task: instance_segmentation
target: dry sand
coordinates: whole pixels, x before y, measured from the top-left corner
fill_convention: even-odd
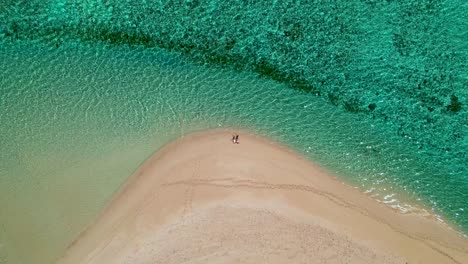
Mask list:
[[[443,224],[429,218],[413,214],[402,214],[373,200],[356,189],[342,183],[324,170],[284,147],[264,139],[244,133],[240,133],[240,144],[231,144],[231,134],[227,131],[211,131],[191,135],[168,145],[145,162],[129,180],[99,217],[66,251],[58,263],[287,263],[468,263],[468,241]]]

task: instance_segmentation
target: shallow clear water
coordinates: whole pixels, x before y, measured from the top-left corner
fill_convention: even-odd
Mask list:
[[[192,64],[182,56],[155,49],[128,47],[111,47],[101,44],[65,43],[57,48],[29,41],[0,44],[0,146],[0,209],[0,263],[48,263],[62,253],[65,248],[105,205],[111,195],[144,160],[164,144],[192,131],[219,127],[247,129],[274,139],[292,147],[340,175],[344,179],[394,206],[405,206],[404,201],[418,199],[463,227],[467,226],[468,180],[465,175],[456,174],[444,160],[432,159],[415,146],[409,145],[380,122],[334,107],[320,97],[292,89],[281,83],[250,73]]]
[[[103,208],[111,195],[145,159],[164,144],[192,131],[219,127],[247,129],[286,144],[337,173],[345,180],[380,200],[403,211],[414,210],[408,203],[420,203],[466,231],[468,227],[468,15],[468,2],[459,0],[377,1],[364,0],[334,1],[185,1],[159,0],[125,1],[36,0],[22,1],[4,0],[0,5],[0,213],[0,263],[50,263]],[[185,54],[163,52],[155,47]]]

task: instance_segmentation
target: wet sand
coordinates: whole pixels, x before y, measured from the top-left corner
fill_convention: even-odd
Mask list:
[[[413,214],[403,214],[380,203],[338,180],[331,174],[287,148],[265,139],[242,132],[240,136],[240,144],[232,144],[230,131],[218,130],[189,135],[164,147],[147,160],[129,179],[98,218],[66,251],[58,263],[438,263],[468,263],[468,240],[435,219]]]

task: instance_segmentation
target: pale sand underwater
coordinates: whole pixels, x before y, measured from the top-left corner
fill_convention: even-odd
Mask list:
[[[468,241],[447,226],[433,219],[414,214],[402,214],[372,199],[356,189],[342,183],[326,171],[288,149],[265,139],[242,132],[240,136],[240,144],[232,144],[231,139],[232,133],[224,129],[189,135],[164,147],[145,162],[114,197],[112,201],[93,224],[68,248],[58,263],[409,263],[465,263],[468,258]]]

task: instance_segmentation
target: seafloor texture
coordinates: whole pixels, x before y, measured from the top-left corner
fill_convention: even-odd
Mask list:
[[[399,190],[415,199],[420,199],[439,213],[463,227],[468,228],[468,115],[466,103],[468,96],[468,3],[463,1],[347,1],[331,3],[327,1],[294,2],[230,1],[102,1],[42,0],[38,1],[4,1],[0,6],[0,183],[0,261],[32,263],[48,262],[94,217],[110,196],[141,161],[164,143],[190,131],[216,127],[243,127],[282,141],[348,178],[353,183],[369,190],[388,203],[398,206]],[[156,45],[188,55],[196,62],[223,64],[215,69],[191,65],[180,55],[170,55],[157,50]],[[260,79],[248,70],[253,70],[266,78]],[[244,73],[232,71],[231,67],[245,69]]]
[[[38,39],[57,47],[68,39],[79,39],[85,41],[104,41],[110,44],[127,44],[151,47],[157,46],[181,51],[200,61],[251,69],[275,79],[287,82],[295,88],[306,91],[348,111],[384,121],[389,129],[406,141],[440,160],[449,160],[455,174],[465,174],[468,161],[466,136],[468,115],[465,104],[468,97],[468,2],[461,0],[443,1],[439,0],[407,1],[372,0],[332,1],[248,1],[150,0],[134,1],[28,0],[5,6],[1,15],[0,36],[5,39]]]

